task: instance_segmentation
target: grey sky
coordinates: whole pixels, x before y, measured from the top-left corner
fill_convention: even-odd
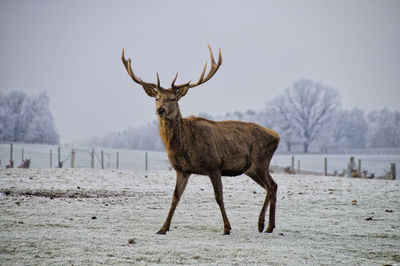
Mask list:
[[[169,86],[175,73],[179,72],[178,83],[198,79],[205,61],[209,61],[207,44],[211,45],[215,55],[221,47],[224,62],[216,75],[206,84],[192,89],[180,102],[183,116],[204,112],[211,114],[223,114],[229,111],[253,109],[258,110],[298,79],[305,77],[340,90],[344,109],[358,107],[367,110],[384,108],[400,109],[400,1],[372,1],[368,0],[328,1],[235,1],[228,0],[210,1],[61,1],[0,0],[0,91],[18,89],[31,93],[47,91],[51,101],[51,108],[63,143],[87,136],[103,135],[107,132],[145,124],[156,119],[153,99],[149,98],[140,87],[129,78],[121,62],[121,49],[125,47],[125,54],[132,58],[134,72],[147,81],[155,82],[155,72],[159,73],[163,86]]]

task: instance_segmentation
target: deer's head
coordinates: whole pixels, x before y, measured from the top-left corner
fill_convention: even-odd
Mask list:
[[[126,60],[124,56],[124,48],[122,51],[122,61],[129,75],[133,81],[141,85],[144,89],[147,95],[151,97],[155,98],[156,104],[156,114],[161,118],[172,119],[179,113],[179,109],[178,102],[183,96],[185,96],[189,89],[204,83],[208,81],[215,74],[222,63],[222,57],[219,49],[218,62],[219,63],[215,63],[211,48],[212,47],[208,46],[210,54],[211,62],[211,67],[207,75],[205,75],[207,64],[206,62],[199,79],[196,83],[191,83],[191,81],[183,84],[176,85],[175,82],[178,76],[178,72],[175,76],[171,84],[171,87],[167,89],[161,87],[158,72],[157,75],[157,84],[153,83],[149,83],[144,81],[139,77],[135,75],[132,69],[131,64],[131,59]]]

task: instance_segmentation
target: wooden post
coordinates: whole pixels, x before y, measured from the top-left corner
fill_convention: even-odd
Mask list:
[[[49,154],[50,158],[50,168],[52,168],[52,149],[50,149],[50,156]]]
[[[354,157],[350,157],[349,162],[347,168],[347,176],[349,177],[353,177],[353,173],[355,168],[354,161]]]
[[[61,168],[62,168],[61,155],[61,148],[59,145],[58,150],[58,167]]]
[[[358,173],[360,176],[361,177],[362,177],[361,166],[361,159],[359,159],[358,162]]]
[[[149,153],[145,152],[145,170],[148,171],[148,154]]]
[[[116,169],[119,169],[119,152],[117,152],[116,155]]]
[[[395,163],[391,163],[390,166],[390,171],[392,179],[393,180],[397,179],[396,178],[396,165]]]
[[[294,175],[295,172],[295,160],[294,156],[292,156],[291,161],[291,170]]]
[[[93,147],[91,152],[90,156],[91,154],[91,158],[90,167],[93,168],[94,168],[94,162],[95,152]]]
[[[102,149],[101,151],[101,166],[103,170],[104,168],[104,154]]]
[[[297,174],[301,175],[300,174],[300,160],[298,160],[298,169]]]
[[[22,155],[22,165],[24,162],[24,148],[22,148],[22,153],[21,151]]]
[[[75,155],[75,151],[73,148],[71,151],[71,168],[74,168]]]
[[[327,159],[325,156],[324,161],[324,175],[327,176],[328,175],[327,172]]]
[[[13,144],[10,144],[10,168],[13,168],[14,167],[13,154]]]

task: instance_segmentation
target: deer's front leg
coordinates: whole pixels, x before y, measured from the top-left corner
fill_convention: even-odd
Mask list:
[[[174,189],[173,197],[169,212],[167,217],[163,225],[159,231],[158,230],[157,234],[166,234],[167,231],[169,231],[171,220],[173,216],[175,210],[178,204],[184,190],[185,190],[190,174],[183,173],[177,171],[176,184],[175,191]]]

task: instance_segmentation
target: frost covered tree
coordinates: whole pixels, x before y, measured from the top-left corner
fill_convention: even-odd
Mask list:
[[[288,152],[292,152],[294,145],[298,144],[300,140],[298,131],[293,127],[289,116],[279,110],[278,107],[283,99],[283,97],[277,97],[274,101],[267,105],[266,110],[262,111],[262,117],[259,118],[259,123],[262,125],[273,129],[279,133],[281,139],[281,143],[284,143]]]
[[[329,147],[340,148],[366,148],[366,137],[368,126],[366,119],[365,113],[362,109],[355,108],[351,110],[338,110],[334,113],[332,121],[326,126],[319,139],[320,145],[325,148]]]
[[[320,83],[315,83],[310,80],[304,79],[297,81],[292,87],[287,88],[283,94],[270,102],[271,111],[275,114],[279,127],[278,131],[282,139],[289,146],[296,142],[300,142],[303,147],[303,151],[307,153],[310,145],[318,136],[324,128],[332,119],[334,113],[340,105],[339,94],[337,90],[330,87],[325,86]]]
[[[368,131],[367,138],[368,146],[374,148],[385,148],[400,147],[400,111],[395,111],[393,112],[386,108],[379,111],[372,111],[368,113]]]
[[[126,130],[121,131],[117,131],[111,132],[105,136],[101,137],[93,137],[81,140],[78,144],[88,146],[97,146],[113,148],[124,148],[142,150],[164,150],[164,147],[158,134],[158,126],[155,120],[154,122],[146,125],[134,128],[129,126]]]
[[[37,96],[29,96],[20,91],[12,91],[7,94],[0,93],[0,141],[35,143],[42,143],[55,144],[59,143],[59,134],[58,134],[54,124],[54,120],[49,109],[49,99],[46,93],[42,93]]]

